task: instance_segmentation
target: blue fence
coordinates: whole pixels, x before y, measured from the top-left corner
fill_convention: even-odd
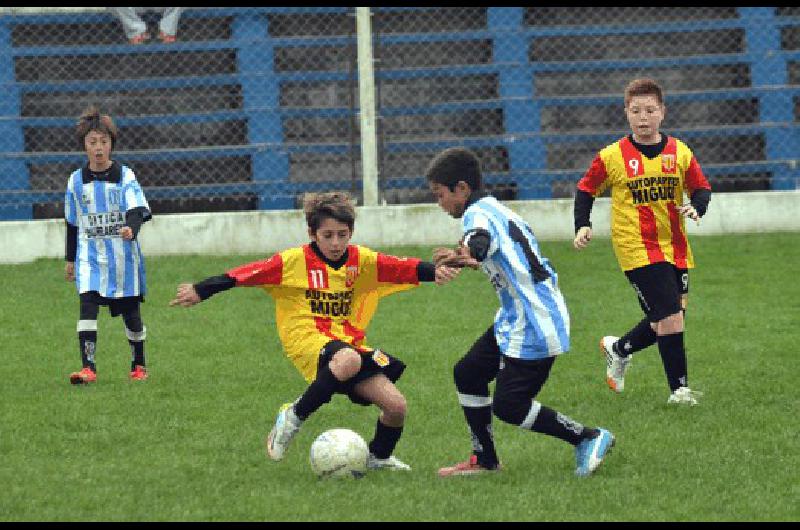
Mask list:
[[[665,131],[687,141],[718,190],[795,189],[798,181],[798,112],[800,97],[800,11],[788,7],[688,8],[473,8],[374,8],[373,37],[379,120],[378,136],[381,197],[388,203],[430,201],[423,175],[426,164],[439,149],[456,145],[471,147],[480,155],[490,187],[502,198],[535,199],[569,196],[595,152],[628,131],[622,111],[622,89],[631,78],[646,75],[658,79],[668,92]],[[1,15],[0,29],[0,220],[60,217],[66,176],[86,159],[71,135],[76,116],[91,102],[112,114],[121,130],[116,157],[134,167],[156,212],[294,208],[306,190],[347,189],[358,196],[361,190],[355,21],[352,8],[191,8],[181,18],[178,43],[128,44],[116,19],[108,13]]]

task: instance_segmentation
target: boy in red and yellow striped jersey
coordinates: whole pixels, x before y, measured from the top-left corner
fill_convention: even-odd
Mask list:
[[[395,384],[406,367],[402,361],[380,350],[367,346],[365,332],[381,297],[415,287],[422,281],[435,281],[439,286],[454,278],[459,270],[411,258],[401,258],[383,254],[362,246],[350,244],[354,226],[355,210],[346,193],[327,193],[307,196],[304,207],[311,243],[279,252],[268,259],[240,266],[195,284],[181,284],[171,305],[192,306],[221,291],[240,286],[260,286],[275,299],[278,334],[288,357],[310,385],[300,398],[281,407],[274,426],[267,439],[267,453],[274,460],[280,460],[303,421],[337,393],[345,394],[355,403],[362,405],[376,404],[381,410],[373,440],[369,444],[368,467],[410,470],[409,466],[391,455],[402,433],[407,403]]]
[[[621,338],[606,336],[601,339],[601,348],[607,359],[607,382],[613,391],[623,392],[624,376],[632,354],[657,342],[672,395],[667,402],[696,404],[696,394],[688,388],[686,355],[684,345],[684,320],[688,291],[688,269],[695,267],[685,228],[685,216],[697,222],[706,210],[711,196],[711,188],[691,150],[681,141],[658,131],[666,113],[661,86],[651,79],[635,79],[625,89],[625,110],[632,133],[600,151],[577,186],[574,209],[576,236],[573,243],[577,250],[585,248],[592,239],[590,214],[594,199],[606,189],[611,187],[611,234],[613,247],[620,266],[636,292],[646,317]],[[684,194],[690,197],[690,202],[684,203]]]

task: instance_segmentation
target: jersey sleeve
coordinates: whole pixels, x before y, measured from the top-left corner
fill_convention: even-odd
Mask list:
[[[124,168],[125,174],[123,187],[124,209],[126,212],[136,208],[144,208],[148,211],[144,216],[145,221],[150,217],[150,208],[142,189],[135,176],[134,172],[129,168]]]
[[[584,175],[580,180],[577,185],[578,190],[586,192],[596,197],[602,193],[608,185],[608,175],[605,164],[599,153],[595,157],[590,166]]]
[[[381,298],[397,293],[415,288],[419,285],[417,267],[421,260],[417,258],[405,258],[379,253],[363,247],[359,247],[359,254],[361,258],[362,271],[354,287],[353,298],[353,310],[351,323],[358,328],[366,329],[377,308]]]
[[[464,234],[462,237],[462,243],[468,244],[468,238],[475,234],[479,233],[483,236],[489,236],[489,243],[485,258],[492,255],[498,250],[498,236],[496,228],[492,224],[487,216],[478,209],[468,211],[464,216],[463,221],[463,228]]]
[[[687,193],[690,197],[696,190],[701,189],[711,190],[711,186],[704,175],[700,166],[693,154],[685,175],[685,184]]]
[[[77,209],[76,198],[73,190],[74,186],[74,178],[71,176],[68,181],[64,203],[64,209],[65,219],[67,223],[73,226],[77,226],[78,222],[77,217]]]
[[[257,261],[228,270],[226,274],[236,281],[236,286],[280,285],[282,280],[283,272],[283,260],[281,254],[278,253],[266,260]]]
[[[377,271],[377,279],[380,283],[403,284],[419,284],[418,269],[418,265],[421,260],[417,258],[405,257],[400,257],[384,254],[379,252],[377,255],[376,265]]]

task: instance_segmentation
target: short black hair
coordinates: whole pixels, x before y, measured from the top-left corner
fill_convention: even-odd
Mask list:
[[[456,184],[460,181],[466,182],[473,191],[480,190],[482,186],[482,177],[479,159],[471,150],[460,147],[453,147],[440,152],[431,162],[426,172],[426,177],[428,181],[446,186],[450,191],[454,191]]]

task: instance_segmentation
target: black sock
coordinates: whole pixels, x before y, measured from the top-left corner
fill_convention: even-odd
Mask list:
[[[299,419],[304,420],[324,404],[330,401],[333,395],[340,383],[330,370],[328,366],[324,366],[318,371],[316,379],[312,382],[294,406],[294,410]]]
[[[684,345],[684,333],[680,332],[674,334],[658,336],[657,341],[660,354],[670,389],[674,392],[677,388],[688,385],[687,378],[687,363]]]
[[[490,405],[482,407],[470,407],[462,406],[463,411],[471,433],[472,438],[473,452],[476,456],[479,464],[484,467],[490,469],[496,468],[499,462],[494,445],[492,427],[492,409]]]
[[[614,349],[618,355],[625,357],[648,347],[656,343],[657,336],[648,319],[646,318],[641,321],[615,343]]]
[[[592,438],[597,435],[597,430],[587,428],[564,415],[548,407],[542,406],[532,426],[533,431],[556,437],[565,441],[573,445],[577,445],[586,438]]]
[[[97,337],[97,331],[80,331],[78,334],[81,357],[83,367],[89,367],[96,373],[95,356]]]
[[[403,430],[403,426],[397,427],[387,426],[378,420],[376,426],[375,434],[372,440],[369,444],[369,451],[376,457],[380,459],[388,458],[394,450]]]
[[[135,307],[122,315],[128,340],[131,347],[131,371],[133,371],[137,365],[145,367],[144,347],[144,343],[146,336],[146,331],[141,318],[140,309],[137,303]]]
[[[133,371],[137,365],[144,367],[146,366],[145,362],[144,347],[144,341],[135,341],[129,340],[132,355],[131,360],[131,371]]]

